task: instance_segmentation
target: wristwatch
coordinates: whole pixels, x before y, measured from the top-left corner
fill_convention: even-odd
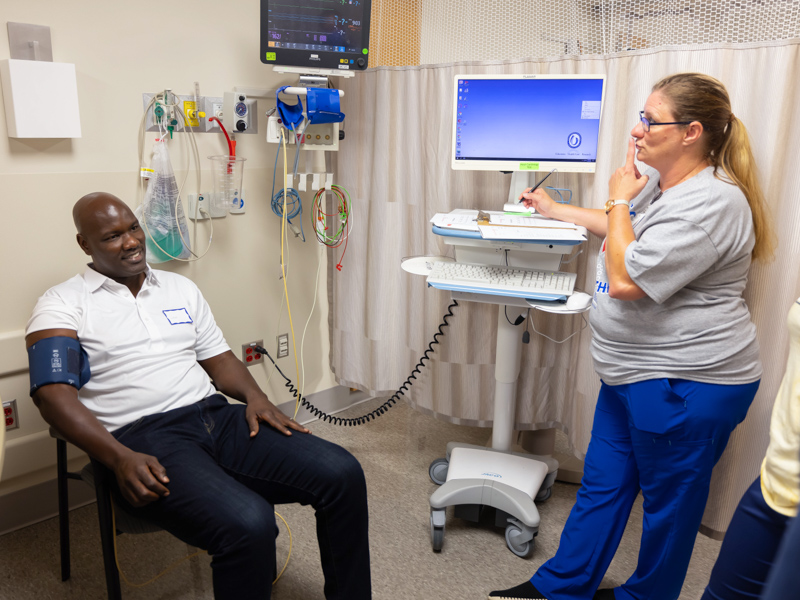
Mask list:
[[[631,205],[630,201],[623,199],[609,199],[605,204],[605,213],[608,214],[614,207],[618,205],[623,204],[627,206],[629,211]]]

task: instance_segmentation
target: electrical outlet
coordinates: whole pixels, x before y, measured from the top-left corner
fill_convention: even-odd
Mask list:
[[[283,358],[289,356],[289,342],[288,333],[284,333],[277,336],[277,358]]]
[[[18,412],[17,409],[16,399],[11,399],[13,400],[3,402],[3,408],[6,430],[10,430],[19,428]]]
[[[263,340],[258,340],[246,344],[242,344],[242,360],[248,367],[255,364],[259,364],[264,362],[264,356],[260,353],[256,352],[255,347],[259,346],[263,347]]]

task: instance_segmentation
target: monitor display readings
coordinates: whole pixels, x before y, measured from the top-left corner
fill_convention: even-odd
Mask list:
[[[452,168],[463,170],[526,171],[595,172],[605,75],[459,75],[454,78],[454,109],[453,113]]]
[[[310,67],[322,69],[363,70],[368,66],[369,29],[371,10],[371,0],[261,0],[261,61],[266,64],[285,66]]]

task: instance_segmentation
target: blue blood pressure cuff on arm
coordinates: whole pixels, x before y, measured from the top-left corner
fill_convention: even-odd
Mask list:
[[[28,348],[28,354],[30,378],[30,393],[31,397],[38,389],[48,384],[61,383],[71,385],[79,390],[89,380],[91,375],[87,353],[76,339],[64,336],[56,336],[39,340]]]

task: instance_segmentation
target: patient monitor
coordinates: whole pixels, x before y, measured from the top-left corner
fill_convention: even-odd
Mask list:
[[[305,0],[261,0],[261,61],[266,64],[301,67],[304,73],[314,73],[320,70],[355,71],[364,70],[368,67],[369,30],[371,11],[371,0],[363,0],[344,2],[309,2]]]

